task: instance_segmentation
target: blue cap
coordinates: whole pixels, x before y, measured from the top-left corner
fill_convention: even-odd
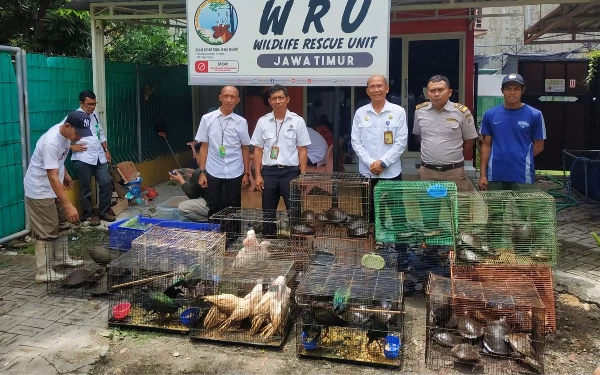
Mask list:
[[[92,136],[93,135],[90,128],[90,118],[88,114],[82,111],[75,110],[69,113],[66,118],[65,123],[67,123],[74,127],[78,135],[82,137]]]
[[[520,84],[523,86],[525,86],[525,84],[524,80],[522,76],[516,73],[512,73],[505,76],[502,82],[502,86],[503,86],[507,83],[511,82],[515,82]]]

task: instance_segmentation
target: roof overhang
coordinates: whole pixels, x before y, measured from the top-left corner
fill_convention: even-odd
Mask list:
[[[600,2],[596,1],[591,3],[575,4],[562,4],[538,21],[524,32],[524,44],[546,44],[569,43],[600,43]]]
[[[135,1],[123,0],[73,0],[64,7],[79,10],[89,10],[96,20],[133,20],[156,19],[186,19],[186,0],[139,0]],[[391,0],[391,6],[392,12],[419,10],[463,9],[489,7],[502,7],[528,5],[549,4],[556,3],[556,0]],[[599,0],[562,0],[561,4],[586,3],[596,2]]]

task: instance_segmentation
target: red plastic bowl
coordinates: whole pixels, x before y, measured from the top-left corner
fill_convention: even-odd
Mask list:
[[[113,318],[117,320],[121,320],[128,316],[129,313],[131,309],[131,304],[127,302],[126,302],[116,305],[113,309]]]

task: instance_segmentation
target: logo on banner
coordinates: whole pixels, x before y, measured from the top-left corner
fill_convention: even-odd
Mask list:
[[[232,39],[236,32],[238,25],[238,19],[236,10],[230,2],[226,0],[206,0],[201,3],[196,12],[194,18],[195,29],[199,37],[206,43],[210,45],[221,45],[225,44]]]
[[[200,73],[204,73],[208,72],[208,61],[196,61],[195,64],[195,68],[196,72]]]

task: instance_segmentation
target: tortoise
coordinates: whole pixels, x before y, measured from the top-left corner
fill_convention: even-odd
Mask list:
[[[505,336],[512,333],[512,330],[510,326],[506,324],[506,318],[501,318],[501,319],[489,322],[484,329],[484,333],[483,344],[485,349],[491,353],[502,355],[508,355],[510,351],[509,344],[504,340]]]
[[[451,354],[456,358],[460,360],[469,361],[477,361],[480,359],[480,355],[478,349],[473,346],[469,344],[464,343],[455,346],[450,350]]]
[[[315,231],[316,230],[312,227],[307,225],[301,224],[297,224],[293,226],[292,225],[292,230],[294,233],[305,234],[313,234]]]
[[[438,333],[434,333],[433,337],[434,341],[435,341],[441,345],[448,347],[454,347],[462,343],[462,339],[458,336],[450,332],[436,332]]]
[[[344,210],[337,208],[331,208],[325,212],[325,214],[328,220],[333,223],[340,223],[347,219],[348,214]]]
[[[484,330],[481,324],[470,318],[465,316],[456,317],[457,326],[457,330],[460,335],[465,338],[470,339],[476,339],[484,334]]]

